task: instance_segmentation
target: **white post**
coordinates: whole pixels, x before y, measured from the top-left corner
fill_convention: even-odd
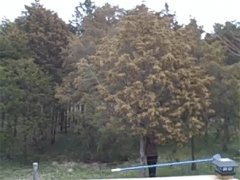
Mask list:
[[[40,180],[38,172],[38,164],[39,163],[35,162],[33,164],[33,180]]]

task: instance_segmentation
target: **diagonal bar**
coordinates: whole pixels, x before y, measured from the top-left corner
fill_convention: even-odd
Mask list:
[[[211,161],[219,159],[222,157],[218,154],[217,154],[212,157],[213,158],[205,159],[193,160],[178,162],[166,163],[151,165],[138,166],[134,166],[130,167],[122,168],[111,169],[112,172],[118,172],[122,171],[137,170],[146,168],[157,167],[164,167],[173,166],[184,165],[194,163],[200,163],[213,162]]]

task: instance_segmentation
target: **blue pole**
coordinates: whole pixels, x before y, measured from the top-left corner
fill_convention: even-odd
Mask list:
[[[211,161],[218,159],[219,159],[222,157],[218,154],[217,154],[212,157],[213,158],[208,159],[204,159],[188,161],[177,162],[167,163],[151,165],[138,166],[134,166],[125,168],[118,168],[110,170],[113,172],[127,171],[132,170],[137,170],[146,168],[155,167],[164,167],[171,166],[184,165],[194,163],[213,162]]]

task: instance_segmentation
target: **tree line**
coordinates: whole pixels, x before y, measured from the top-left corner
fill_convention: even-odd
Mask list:
[[[167,6],[160,12],[153,11],[142,4],[131,10],[127,10],[108,4],[98,8],[91,0],[87,0],[76,7],[72,20],[68,23],[64,22],[56,13],[44,7],[38,0],[26,7],[24,13],[12,22],[6,19],[1,22],[0,29],[0,146],[1,156],[12,158],[42,151],[47,144],[54,144],[58,134],[75,134],[81,141],[79,158],[83,161],[87,160],[110,161],[128,159],[139,147],[141,152],[145,137],[149,134],[155,134],[160,145],[171,143],[181,145],[190,141],[194,142],[194,137],[214,135],[216,139],[222,139],[222,149],[226,150],[230,141],[239,136],[240,122],[240,26],[239,22],[227,22],[223,24],[215,24],[213,33],[206,33],[203,39],[204,31],[194,18],[188,24],[182,25],[178,23],[175,16]]]

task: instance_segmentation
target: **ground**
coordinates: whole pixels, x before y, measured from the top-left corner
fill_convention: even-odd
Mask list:
[[[45,161],[39,163],[39,171],[41,180],[56,180],[54,179],[62,180],[95,179],[103,178],[101,179],[111,178],[134,178],[139,177],[139,171],[118,172],[112,173],[111,168],[127,167],[131,165],[138,165],[137,160],[133,161],[118,163],[119,162],[111,163],[85,163],[69,161],[62,161],[60,162],[51,160]],[[203,139],[201,142],[197,143],[196,154],[196,159],[203,158],[211,158],[215,154],[220,153],[222,157],[227,157],[233,159],[240,165],[240,142],[238,138],[229,145],[229,151],[225,152],[221,152],[221,148],[220,144],[215,143],[211,142],[205,143]],[[22,163],[14,161],[15,162],[10,161],[2,160],[0,166],[0,180],[26,180],[31,179],[32,175],[32,162]],[[191,171],[191,166],[183,166],[173,167],[159,168],[157,171],[157,176],[161,177],[170,176],[178,176],[201,175],[214,175],[214,169],[211,164],[202,163],[197,165],[197,171]],[[189,146],[178,148],[176,152],[172,152],[173,146],[162,146],[159,150],[160,157],[159,158],[159,162],[169,162],[185,160],[190,160],[190,150]],[[236,170],[237,172],[235,177],[240,178],[240,166],[238,166]]]

